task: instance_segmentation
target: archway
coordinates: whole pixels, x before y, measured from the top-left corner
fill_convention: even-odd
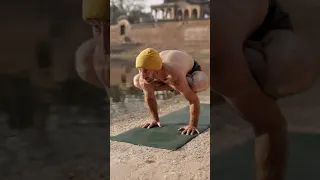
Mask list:
[[[157,19],[163,19],[163,14],[164,14],[162,9],[160,9],[157,14],[158,14],[157,17]]]
[[[184,12],[184,18],[185,20],[189,19],[189,11],[186,9]]]
[[[124,24],[120,26],[120,35],[125,35],[126,32],[124,31],[126,31],[125,26]]]
[[[152,17],[155,19],[157,19],[157,10],[155,9],[153,10],[152,11]]]
[[[171,10],[170,7],[167,11],[166,19],[167,17],[167,19],[171,19]]]
[[[177,18],[178,20],[182,20],[183,16],[182,18],[182,10],[178,10],[177,13]]]
[[[192,19],[197,19],[198,18],[198,14],[197,9],[193,9],[192,12]]]

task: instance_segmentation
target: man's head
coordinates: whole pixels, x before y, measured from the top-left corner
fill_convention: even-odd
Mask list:
[[[152,82],[155,78],[157,71],[161,70],[162,66],[162,60],[159,53],[155,50],[151,48],[148,48],[144,50],[137,56],[136,61],[136,67],[139,71],[139,73],[142,77],[142,78],[148,82]]]

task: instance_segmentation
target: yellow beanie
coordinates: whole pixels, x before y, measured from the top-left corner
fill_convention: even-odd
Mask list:
[[[153,70],[160,70],[162,67],[162,60],[158,52],[155,50],[151,48],[148,48],[144,50],[137,56],[136,61],[136,68],[143,68]]]
[[[83,0],[82,7],[82,14],[83,20],[87,21],[87,20],[91,19],[104,20],[109,20],[110,15],[109,0]]]

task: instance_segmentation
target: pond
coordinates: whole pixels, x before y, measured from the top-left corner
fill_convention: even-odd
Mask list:
[[[132,84],[123,84],[125,83],[112,86],[111,87],[109,92],[110,96],[110,116],[111,120],[120,115],[134,112],[138,110],[145,109],[146,107],[145,103],[144,102],[144,96],[142,90],[141,90],[137,88]],[[160,91],[156,92],[157,103],[160,104],[164,101],[176,95],[178,93],[175,91]]]

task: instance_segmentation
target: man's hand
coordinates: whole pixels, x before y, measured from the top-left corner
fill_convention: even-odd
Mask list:
[[[179,131],[183,130],[184,131],[180,134],[193,135],[196,131],[199,135],[200,134],[198,130],[195,126],[187,125],[185,126],[183,126],[178,129]]]
[[[156,126],[161,127],[160,122],[155,120],[154,120],[150,123],[146,123],[140,126],[142,128],[148,128],[148,129],[153,127]]]

